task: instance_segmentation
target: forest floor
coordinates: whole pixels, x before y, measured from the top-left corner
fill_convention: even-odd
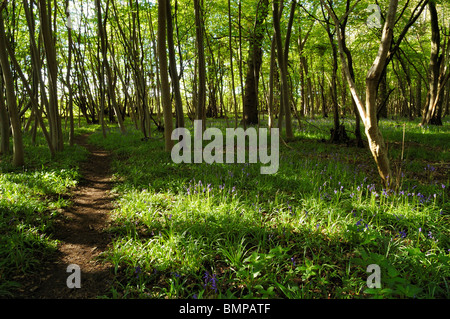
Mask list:
[[[80,170],[82,178],[79,184],[70,195],[72,204],[63,211],[56,222],[53,238],[59,241],[57,254],[54,259],[48,260],[40,273],[34,274],[31,278],[27,278],[27,282],[23,290],[22,298],[61,298],[66,299],[77,298],[94,298],[105,293],[109,289],[112,280],[110,268],[110,264],[100,262],[96,259],[106,248],[110,241],[105,230],[108,226],[109,214],[113,207],[110,191],[112,186],[110,168],[110,153],[88,143],[88,134],[76,136],[75,143],[86,148],[89,152],[87,160],[81,163]],[[71,264],[79,265],[81,272],[81,288],[68,288],[66,281],[72,272],[67,272],[67,267]]]

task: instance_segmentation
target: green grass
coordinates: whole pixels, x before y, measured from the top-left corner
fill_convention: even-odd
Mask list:
[[[0,296],[12,296],[14,289],[19,286],[18,279],[38,270],[42,266],[42,262],[54,253],[57,247],[57,241],[52,238],[53,222],[62,208],[71,204],[68,198],[69,191],[77,184],[80,177],[77,163],[85,158],[86,152],[84,148],[76,145],[71,147],[66,144],[63,152],[58,153],[55,158],[51,159],[50,154],[43,138],[38,135],[36,143],[32,144],[30,135],[25,133],[24,138],[26,166],[18,168],[11,167],[11,156],[3,156],[0,160]]]
[[[110,231],[114,239],[110,249],[102,257],[114,265],[117,280],[111,289],[110,298],[288,298],[449,298],[450,257],[448,189],[450,185],[445,168],[448,163],[448,121],[440,128],[428,128],[423,132],[413,124],[407,123],[406,149],[399,188],[395,193],[381,188],[374,164],[368,150],[324,143],[319,140],[328,138],[331,120],[318,119],[296,130],[296,140],[280,150],[280,167],[275,175],[260,175],[259,164],[173,164],[169,154],[164,152],[162,136],[157,133],[148,141],[142,141],[139,133],[131,129],[124,135],[112,129],[105,140],[99,132],[91,136],[91,142],[112,150],[115,156],[113,167],[118,198]],[[381,121],[381,126],[389,143],[392,162],[399,161],[403,127],[394,121]],[[367,289],[367,266],[374,263],[381,267],[381,289]],[[226,127],[223,120],[209,121],[207,126]],[[430,152],[420,152],[425,146]]]

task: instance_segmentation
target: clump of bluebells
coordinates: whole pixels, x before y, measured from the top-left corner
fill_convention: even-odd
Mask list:
[[[203,278],[204,281],[203,286],[204,290],[205,288],[205,292],[210,287],[211,290],[214,291],[215,294],[217,294],[218,290],[217,285],[217,281],[216,274],[212,274],[212,275],[207,271],[205,271]]]

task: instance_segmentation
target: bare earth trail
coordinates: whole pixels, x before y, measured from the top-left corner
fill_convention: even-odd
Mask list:
[[[110,192],[112,186],[110,170],[110,153],[87,143],[88,134],[76,137],[75,143],[86,148],[89,152],[88,159],[80,164],[80,170],[82,178],[78,186],[71,194],[72,205],[66,209],[56,223],[53,238],[60,241],[57,258],[45,266],[45,272],[32,279],[23,292],[24,298],[91,299],[106,294],[111,284],[112,278],[111,265],[105,264],[95,259],[107,248],[110,241],[105,230],[108,226],[110,213],[113,208]],[[67,266],[71,264],[79,265],[81,272],[81,288],[67,288],[67,279],[72,273],[67,271]]]

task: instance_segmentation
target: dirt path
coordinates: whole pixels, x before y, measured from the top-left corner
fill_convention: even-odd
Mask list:
[[[108,227],[109,213],[113,209],[112,198],[109,192],[112,186],[110,179],[111,175],[109,171],[110,163],[110,156],[107,152],[87,143],[88,135],[77,136],[75,142],[79,145],[85,147],[90,153],[86,162],[81,163],[80,170],[83,177],[78,186],[72,193],[71,198],[73,205],[65,211],[55,226],[54,238],[59,240],[57,260],[49,261],[45,267],[45,272],[32,279],[24,293],[26,298],[95,298],[108,292],[112,277],[109,265],[101,263],[95,259],[107,246],[110,241],[104,230]],[[81,272],[81,288],[67,288],[67,279],[72,273],[67,271],[67,266],[71,264],[79,265]]]

